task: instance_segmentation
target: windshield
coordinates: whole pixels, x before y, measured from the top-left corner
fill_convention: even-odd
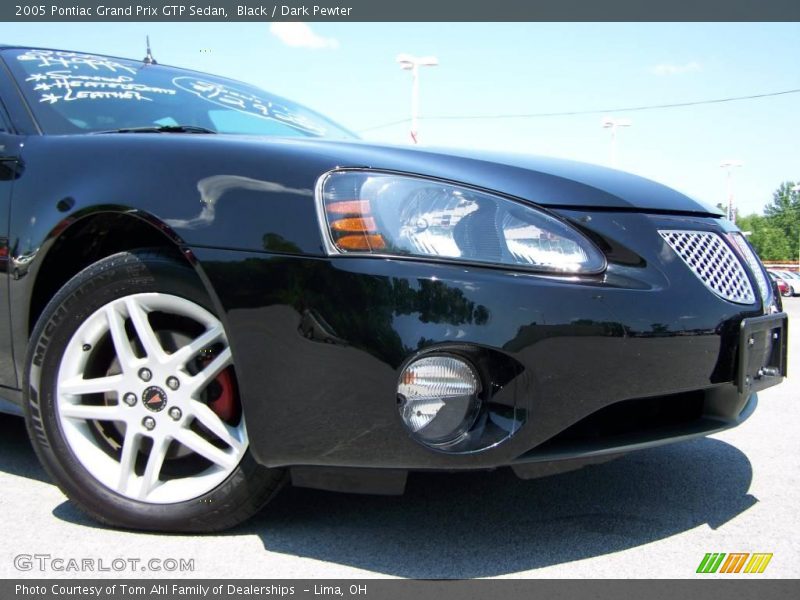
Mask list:
[[[259,135],[352,138],[356,136],[318,113],[249,85],[200,73],[159,65],[81,53],[34,49],[7,50],[3,55],[44,132],[50,134],[71,134],[143,127],[173,126],[178,125],[200,127],[221,133]]]

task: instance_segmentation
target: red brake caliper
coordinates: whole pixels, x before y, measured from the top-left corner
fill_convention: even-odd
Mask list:
[[[218,375],[215,381],[220,385],[220,392],[218,397],[209,403],[210,408],[224,421],[229,422],[235,421],[238,417],[238,404],[236,396],[234,379],[229,367]]]
[[[234,378],[231,367],[228,367],[218,374],[214,381],[218,386],[210,385],[209,392],[213,389],[216,394],[216,398],[209,393],[208,405],[217,416],[222,420],[226,422],[235,422],[239,416],[239,406]],[[213,356],[204,356],[199,359],[203,369],[213,360]]]

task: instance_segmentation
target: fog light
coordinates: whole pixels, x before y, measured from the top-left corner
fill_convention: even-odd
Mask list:
[[[398,386],[398,395],[400,414],[405,424],[413,434],[426,444],[444,444],[455,440],[466,432],[473,423],[479,407],[480,382],[472,366],[464,360],[450,356],[437,355],[423,357],[409,364],[402,372]]]

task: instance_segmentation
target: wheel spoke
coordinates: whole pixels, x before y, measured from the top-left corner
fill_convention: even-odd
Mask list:
[[[232,356],[230,348],[225,348],[201,371],[194,376],[191,381],[194,387],[195,392],[202,390],[207,385],[226,367],[232,364]]]
[[[118,406],[60,403],[59,410],[62,417],[86,420],[109,421],[126,421],[125,416]]]
[[[77,377],[64,381],[59,384],[59,391],[64,394],[76,396],[116,391],[123,382],[123,375],[112,375],[110,376],[87,379]]]
[[[174,436],[177,441],[196,453],[202,456],[211,462],[220,466],[226,469],[230,469],[234,467],[238,461],[235,456],[224,452],[196,433],[188,429],[182,429]]]
[[[138,359],[135,355],[134,351],[125,328],[125,318],[118,312],[113,304],[109,304],[105,311],[106,317],[116,354],[124,372],[127,367],[132,367]]]
[[[166,355],[158,339],[149,322],[147,313],[138,301],[134,298],[126,298],[126,306],[138,337],[149,359],[155,360],[159,362],[164,362]]]
[[[123,443],[119,467],[120,467],[117,489],[121,494],[128,494],[131,482],[136,478],[135,471],[135,465],[140,443],[140,436],[134,431],[134,427],[127,427]]]
[[[158,484],[160,472],[170,443],[168,439],[164,437],[153,439],[153,445],[149,455],[139,491],[139,499],[145,500]]]
[[[206,405],[198,401],[191,401],[191,414],[205,427],[222,441],[234,449],[237,453],[241,451],[244,445],[242,440],[238,437],[239,430],[230,426],[225,423]]]
[[[170,362],[182,366],[190,359],[202,350],[215,342],[225,334],[221,324],[216,324],[208,330],[188,344],[182,347],[169,357]]]

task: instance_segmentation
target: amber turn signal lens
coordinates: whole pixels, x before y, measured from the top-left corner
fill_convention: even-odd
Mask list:
[[[367,251],[382,250],[386,248],[385,240],[378,232],[376,221],[370,216],[371,208],[368,200],[346,200],[326,203],[325,209],[329,216],[329,226],[334,238],[333,242],[342,251]]]
[[[337,219],[331,223],[331,229],[335,231],[344,232],[372,232],[376,231],[376,227],[375,220],[371,217],[364,217],[362,218],[356,217]]]
[[[335,241],[336,245],[343,250],[354,250],[358,251],[375,250],[380,250],[385,249],[386,245],[382,236],[378,234],[370,235],[346,235]]]
[[[355,214],[362,215],[370,213],[370,205],[368,200],[349,200],[347,201],[342,201],[330,202],[326,204],[325,208],[328,213],[340,215],[345,214]]]

